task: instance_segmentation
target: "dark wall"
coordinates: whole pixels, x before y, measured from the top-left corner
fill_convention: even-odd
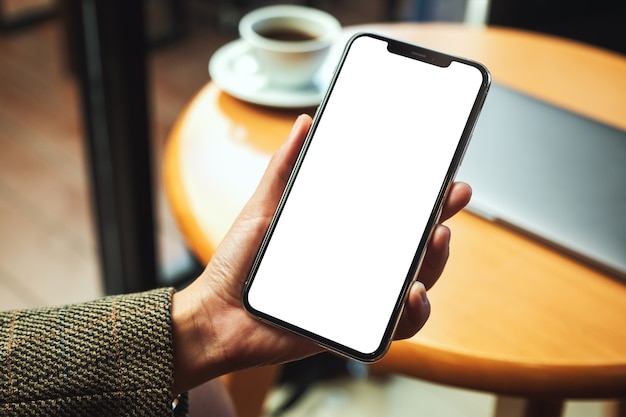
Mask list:
[[[622,0],[492,0],[489,18],[489,24],[503,26],[515,27],[552,34],[577,40],[626,54],[626,1]]]

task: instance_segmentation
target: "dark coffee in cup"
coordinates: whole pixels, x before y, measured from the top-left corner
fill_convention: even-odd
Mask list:
[[[298,42],[314,40],[317,37],[304,31],[288,28],[269,28],[259,31],[259,35],[272,40],[294,42]]]

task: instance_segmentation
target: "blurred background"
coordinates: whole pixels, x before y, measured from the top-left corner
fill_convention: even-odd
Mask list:
[[[37,0],[0,0],[0,54],[2,61],[0,69],[0,304],[4,309],[32,307],[87,300],[116,289],[107,290],[99,263],[99,228],[94,213],[98,204],[93,196],[92,159],[89,142],[91,117],[83,92],[80,42],[89,36],[76,28],[77,1]],[[172,219],[162,193],[160,177],[160,157],[167,135],[184,106],[209,79],[207,65],[210,57],[217,48],[238,37],[236,26],[240,17],[248,10],[273,3],[268,1],[144,0],[141,6],[144,22],[131,22],[128,36],[136,36],[140,27],[145,35],[145,68],[131,79],[111,82],[127,89],[126,94],[117,96],[119,112],[134,110],[121,108],[130,97],[146,96],[146,114],[133,114],[138,124],[147,123],[147,127],[131,127],[125,134],[133,136],[133,143],[146,136],[151,157],[148,168],[152,174],[154,210],[154,233],[159,280],[166,284],[176,281],[186,268],[197,268],[187,251]],[[428,16],[429,20],[464,20],[465,0],[441,0],[419,10],[416,5],[376,0],[355,2],[326,0],[307,4],[330,11],[345,25]],[[125,65],[133,68],[139,65],[116,55],[102,65],[112,73]],[[126,28],[120,23],[110,32],[122,32]]]
[[[127,244],[149,248],[140,254],[158,279],[129,286],[105,280],[106,271],[115,270],[115,260],[104,253],[102,236],[111,226],[97,217],[95,211],[106,210],[110,195],[97,177],[105,170],[94,158],[99,145],[97,131],[98,88],[83,61],[89,62],[89,38],[88,11],[100,1],[48,0],[0,0],[0,305],[1,309],[27,308],[85,301],[108,293],[143,289],[147,285],[180,285],[199,271],[200,265],[187,250],[168,209],[162,190],[160,160],[167,136],[186,103],[209,79],[206,66],[214,50],[237,37],[236,23],[247,10],[277,2],[245,0],[145,0],[134,5],[137,21],[123,22],[110,17],[110,33],[142,33],[144,37],[137,48],[139,65],[114,49],[103,52],[103,68],[114,73],[126,64],[139,71],[131,76],[117,74],[111,82],[115,87],[100,93],[113,95],[119,102],[108,115],[123,125],[126,117],[132,117],[131,129],[120,128],[117,140],[141,144],[126,155],[122,169],[129,176],[113,179],[127,187],[133,211],[146,214],[143,224],[132,236],[118,237]],[[393,20],[442,21],[513,26],[565,36],[626,54],[626,9],[623,2],[612,0],[577,1],[497,0],[361,0],[322,0],[299,3],[330,11],[345,25]],[[285,415],[407,415],[417,409],[430,416],[490,416],[496,401],[493,396],[458,390],[397,377],[365,378],[363,370],[340,361],[324,375],[317,375],[307,391]],[[569,402],[566,416],[611,416],[611,405],[600,402]],[[150,174],[146,180],[130,186],[128,179],[135,170]],[[289,395],[279,389],[270,400],[270,408],[282,403]],[[133,155],[145,151],[148,160],[133,159]],[[139,265],[132,271],[145,273],[146,269]]]

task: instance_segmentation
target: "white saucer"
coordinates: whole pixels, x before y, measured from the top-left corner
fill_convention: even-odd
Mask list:
[[[327,83],[320,82],[318,76],[310,85],[294,89],[283,88],[271,85],[266,78],[260,72],[256,61],[250,52],[249,46],[242,40],[238,39],[227,44],[218,49],[210,59],[208,69],[212,80],[221,88],[232,96],[251,103],[273,107],[290,108],[311,107],[320,104]]]

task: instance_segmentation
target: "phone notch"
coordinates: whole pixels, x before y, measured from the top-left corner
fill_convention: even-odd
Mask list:
[[[452,63],[452,57],[448,55],[434,51],[422,48],[418,46],[405,43],[400,41],[390,40],[388,43],[387,50],[392,53],[415,59],[427,63],[440,67],[446,68]]]

